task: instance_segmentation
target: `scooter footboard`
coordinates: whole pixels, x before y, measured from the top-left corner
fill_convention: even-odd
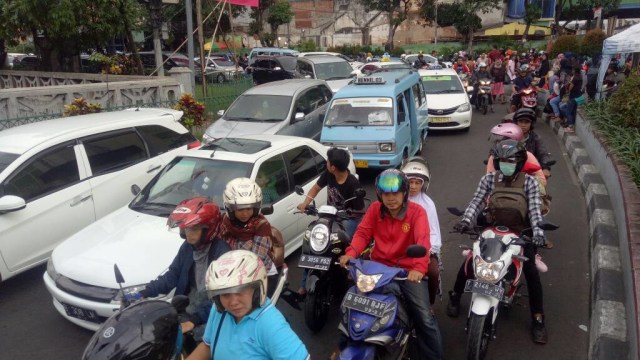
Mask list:
[[[491,297],[485,296],[474,296],[472,299],[472,303],[470,311],[478,315],[484,315],[488,314],[491,309],[497,307],[499,300]]]
[[[373,360],[375,356],[375,346],[361,343],[351,343],[341,351],[338,358],[340,360]]]

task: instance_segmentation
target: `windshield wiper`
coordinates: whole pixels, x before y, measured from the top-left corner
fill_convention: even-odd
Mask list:
[[[250,121],[257,120],[257,119],[249,117],[229,117],[224,120],[229,120],[246,121]]]
[[[431,92],[427,94],[437,94],[450,93],[454,93],[461,92],[461,90],[444,89],[435,92]]]
[[[263,122],[278,122],[284,120],[280,118],[268,118],[266,119],[256,119]]]
[[[351,77],[349,76],[334,76],[336,77],[332,77],[324,79],[325,81],[336,80],[347,79]]]
[[[161,209],[174,208],[175,206],[176,205],[166,203],[162,203],[144,202],[145,203],[132,204],[131,208],[134,210],[139,210],[146,209],[144,210]]]

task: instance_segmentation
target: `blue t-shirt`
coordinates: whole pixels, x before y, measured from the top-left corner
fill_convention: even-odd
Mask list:
[[[236,323],[235,318],[229,313],[224,317],[213,358],[217,360],[274,360],[278,359],[287,360],[302,360],[310,358],[308,352],[301,340],[293,331],[283,316],[268,298],[262,306],[242,318],[240,322]],[[212,347],[223,313],[218,312],[214,306],[210,313],[203,339],[204,344]]]

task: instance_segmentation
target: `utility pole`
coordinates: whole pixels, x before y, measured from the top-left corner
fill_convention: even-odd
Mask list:
[[[158,76],[164,76],[164,73],[162,51],[160,35],[160,31],[162,19],[162,0],[150,0],[150,7],[152,19],[153,33],[153,39],[155,59],[156,67]]]
[[[438,39],[438,21],[437,23],[438,15],[438,4],[437,0],[434,1],[435,5],[435,45],[437,45]]]
[[[187,24],[187,44],[188,48],[189,68],[191,71],[191,88],[195,90],[195,66],[194,59],[195,55],[194,52],[193,29],[192,0],[185,0],[185,8]]]
[[[203,81],[202,80],[203,88],[203,94],[205,97],[208,95],[207,88],[206,74],[205,70],[208,59],[205,59],[204,52],[204,37],[203,32],[202,7],[202,0],[196,0],[196,8],[198,31],[198,36],[199,48],[201,72]]]

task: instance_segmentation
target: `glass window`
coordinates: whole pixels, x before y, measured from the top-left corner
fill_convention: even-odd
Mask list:
[[[289,165],[290,172],[292,173],[294,182],[293,186],[299,185],[302,186],[315,179],[320,173],[317,168],[314,155],[308,147],[304,146],[292,149],[284,153],[285,160]]]
[[[114,133],[107,136],[96,138],[89,138],[82,141],[89,160],[93,175],[95,176],[122,169],[147,159],[147,154],[144,143],[138,134],[132,131]]]
[[[5,195],[13,195],[21,197],[28,202],[42,196],[65,188],[79,181],[80,177],[76,158],[73,146],[76,142],[70,142],[57,148],[38,155],[23,167],[4,184],[4,191]]]
[[[278,155],[261,164],[255,179],[256,183],[262,188],[263,196],[263,204],[273,204],[288,195],[292,191],[290,186],[285,164],[282,155]]]
[[[381,97],[365,97],[361,98],[351,98],[335,99],[332,103],[325,120],[325,125],[330,126],[388,126],[393,125],[393,106],[391,98]]]
[[[419,84],[415,84],[412,88],[414,100],[416,108],[418,108],[421,106],[422,102],[420,91],[420,87]]]
[[[244,94],[240,96],[229,108],[223,118],[228,121],[266,122],[271,121],[275,122],[283,120],[287,118],[291,105],[292,97],[288,96],[272,95],[259,95],[261,94],[249,95]]]
[[[464,90],[459,79],[456,75],[436,75],[432,76],[424,76],[422,79],[427,94],[434,94],[457,93],[463,93]]]
[[[189,132],[182,134],[176,132],[170,129],[157,125],[151,125],[145,126],[136,127],[146,142],[149,148],[150,156],[153,157],[196,141],[196,139]]]
[[[308,90],[301,95],[296,102],[296,112],[302,112],[306,115],[314,111],[319,107],[323,105],[327,102],[325,92],[324,94],[319,85]]]
[[[21,155],[18,154],[8,153],[4,152],[0,152],[0,174],[7,167],[16,159]]]
[[[406,113],[404,100],[404,96],[402,94],[397,96],[397,105],[398,113],[397,111],[398,116],[397,120],[399,124],[402,121],[404,121],[406,117]]]
[[[353,70],[349,63],[345,61],[340,61],[338,62],[319,63],[315,65],[316,73],[316,78],[324,80],[331,80],[346,79],[351,77],[351,73]]]

